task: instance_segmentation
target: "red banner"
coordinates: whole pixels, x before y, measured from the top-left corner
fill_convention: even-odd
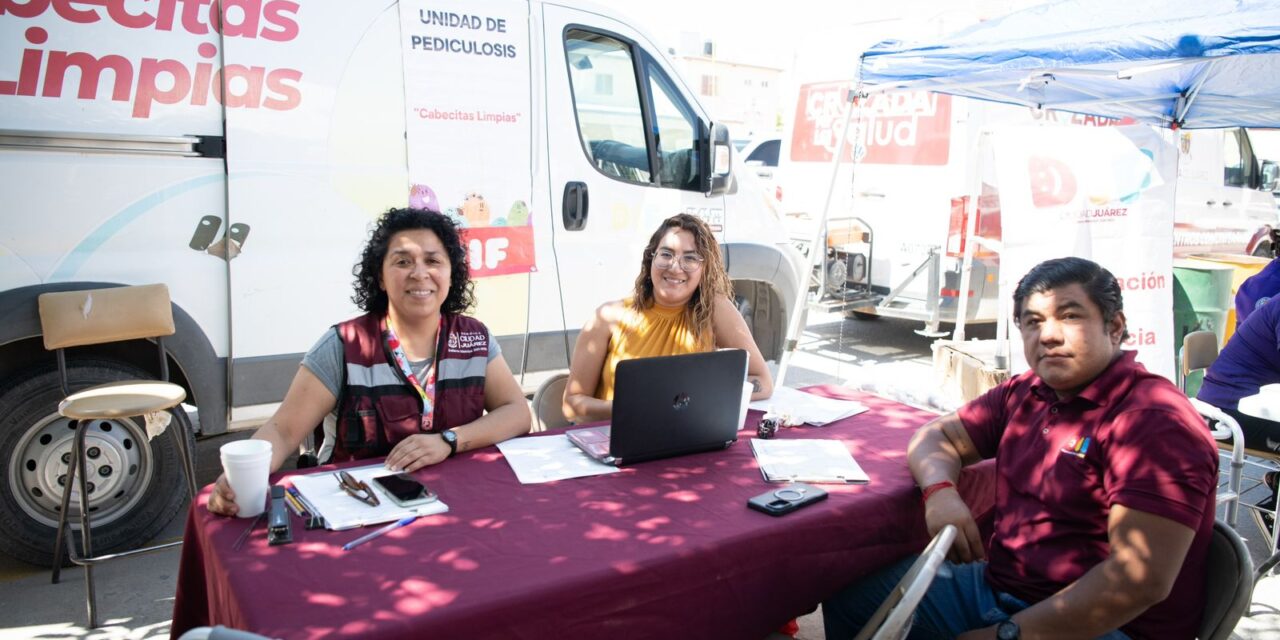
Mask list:
[[[468,255],[471,276],[475,278],[531,272],[536,271],[536,263],[533,230],[533,226],[525,226],[505,227],[501,226],[466,228],[461,229],[461,236]]]
[[[951,96],[917,91],[875,95],[855,102],[854,122],[861,130],[860,140],[851,136],[846,145],[845,162],[853,161],[855,147],[866,150],[859,162],[876,164],[946,165],[949,155],[951,118]],[[845,120],[846,96],[852,85],[846,82],[803,84],[797,105],[791,151],[791,160],[801,162],[830,162],[840,142]]]

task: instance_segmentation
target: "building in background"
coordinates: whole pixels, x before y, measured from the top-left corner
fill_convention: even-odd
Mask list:
[[[678,70],[714,121],[728,126],[733,139],[743,141],[759,137],[776,135],[781,131],[783,114],[784,69],[748,52],[729,50],[722,51],[718,41],[693,32],[681,32],[678,47],[667,49]]]

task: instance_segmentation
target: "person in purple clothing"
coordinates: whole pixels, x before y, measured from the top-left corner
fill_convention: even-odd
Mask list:
[[[1248,316],[1268,302],[1273,297],[1280,293],[1280,227],[1270,230],[1270,237],[1273,254],[1278,259],[1274,259],[1258,273],[1245,280],[1238,289],[1235,299],[1237,329],[1244,323]]]
[[[1280,303],[1273,300],[1256,308],[1238,328],[1206,373],[1204,381],[1197,395],[1198,399],[1219,408],[1237,420],[1242,430],[1246,448],[1280,453],[1280,423],[1238,412],[1238,404],[1241,398],[1256,394],[1263,385],[1280,383]],[[1264,476],[1272,494],[1257,505],[1262,509],[1273,510],[1276,500],[1277,474],[1272,471]]]

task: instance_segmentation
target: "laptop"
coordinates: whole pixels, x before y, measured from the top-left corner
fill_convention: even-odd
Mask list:
[[[701,353],[625,360],[616,366],[612,424],[565,431],[570,441],[592,457],[604,463],[620,466],[646,461],[726,448],[736,442],[741,423],[741,412],[748,359],[747,352],[738,348]]]

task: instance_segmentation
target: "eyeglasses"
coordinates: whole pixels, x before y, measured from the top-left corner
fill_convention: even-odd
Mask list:
[[[702,266],[705,260],[703,257],[695,253],[686,253],[679,256],[679,264],[682,271],[687,272],[694,272],[699,270]],[[651,253],[652,263],[655,268],[662,269],[668,269],[677,258],[676,254],[669,250],[661,249]]]
[[[380,501],[368,485],[362,481],[358,481],[345,471],[342,471],[334,474],[341,489],[354,498],[374,507],[379,506]]]

